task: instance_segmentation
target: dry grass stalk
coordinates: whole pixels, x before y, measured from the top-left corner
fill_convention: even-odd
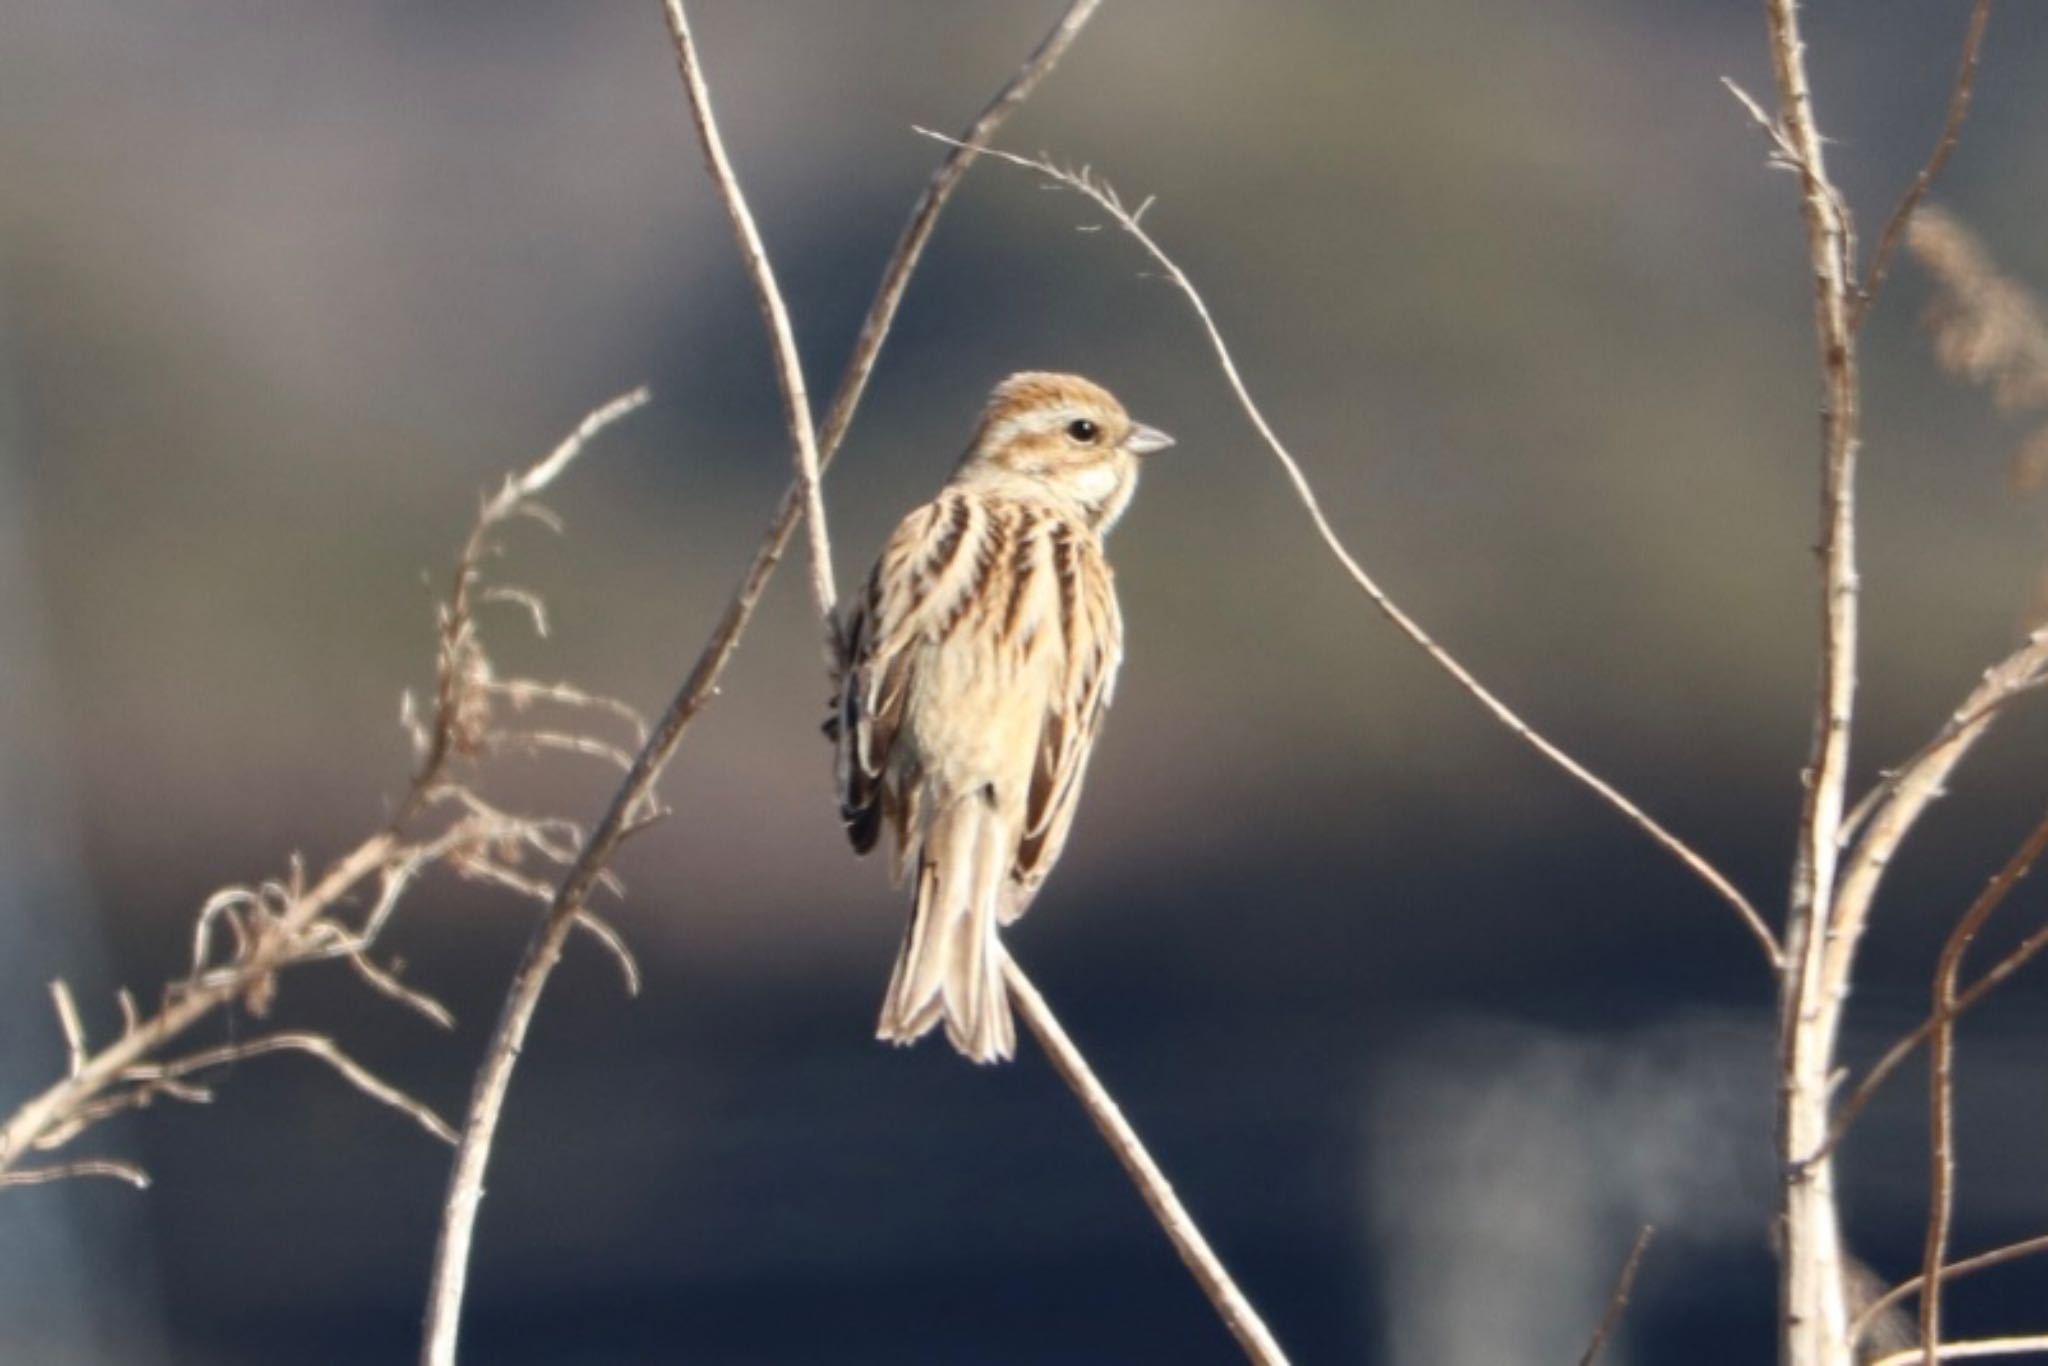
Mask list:
[[[1654,1225],[1645,1225],[1640,1231],[1621,1269],[1601,1321],[1580,1360],[1579,1366],[1595,1366],[1627,1308],[1641,1264],[1655,1233]]]
[[[618,846],[640,824],[636,814],[697,716],[710,701],[800,518],[813,506],[818,473],[830,464],[847,431],[908,285],[945,205],[982,146],[1054,68],[1097,8],[1100,0],[1073,0],[1045,37],[969,127],[961,146],[943,158],[916,202],[893,249],[816,442],[816,469],[805,468],[785,494],[735,591],[691,670],[636,755],[619,790],[562,877],[516,971],[472,1093],[445,1203],[423,1337],[422,1360],[432,1366],[453,1366],[470,1251],[493,1141],[518,1055],[553,966],[588,897]],[[793,439],[801,461],[804,442]],[[828,565],[829,554],[813,560]]]
[[[1273,1335],[1222,1263],[1135,1131],[1020,966],[1007,956],[1003,965],[1005,979],[1018,1010],[1056,1070],[1074,1092],[1158,1222],[1249,1360],[1264,1366],[1283,1366],[1287,1359]]]
[[[1910,1366],[1917,1361],[1922,1363],[1971,1359],[1981,1359],[2048,1352],[2048,1336],[2022,1336],[1925,1345],[1880,1357],[1868,1366]]]
[[[665,0],[665,14],[707,169],[729,216],[747,274],[770,335],[786,428],[791,436],[797,479],[804,497],[811,552],[813,600],[826,629],[827,670],[836,670],[841,663],[840,635],[836,619],[837,595],[820,481],[821,464],[808,394],[789,313],[751,211],[734,172],[717,125],[701,63],[682,0]]]
[[[1974,0],[1956,78],[1952,87],[1947,113],[1936,146],[1884,225],[1851,313],[1852,325],[1859,327],[1882,287],[1898,243],[1909,227],[1919,227],[1918,214],[1935,179],[1942,173],[1957,145],[1971,106],[1976,77],[1993,4],[1991,0]]]
[[[2048,1251],[2048,1236],[2040,1236],[2005,1245],[1943,1265],[1936,1279],[1936,1285],[1944,1285],[1978,1272]],[[1852,1325],[1852,1337],[1860,1340],[1871,1325],[1895,1306],[1919,1293],[1926,1282],[1924,1275],[1916,1275],[1872,1300],[1860,1313]]]
[[[2048,818],[2043,819],[1951,930],[1940,955],[1934,981],[1933,1030],[1930,1054],[1930,1198],[1920,1281],[1925,1288],[1920,1298],[1919,1331],[1923,1345],[1940,1342],[1941,1274],[1952,1220],[1955,1176],[1953,1074],[1958,986],[1963,957],[1979,932],[2017,884],[2048,849]]]
[[[556,818],[520,816],[494,806],[475,788],[478,762],[502,749],[506,734],[541,736],[600,751],[609,744],[586,729],[506,731],[501,714],[553,703],[572,715],[623,716],[622,705],[561,685],[496,677],[483,644],[477,611],[494,602],[518,602],[541,622],[532,593],[484,580],[493,534],[518,517],[547,517],[533,499],[575,458],[596,432],[646,401],[640,390],[595,412],[545,460],[511,479],[485,504],[458,558],[449,598],[439,609],[435,701],[426,715],[407,697],[401,719],[417,753],[414,775],[391,821],[312,880],[295,857],[283,877],[222,889],[207,899],[195,919],[190,962],[184,974],[163,986],[161,1010],[146,1018],[127,991],[117,996],[123,1027],[111,1042],[93,1049],[73,996],[60,981],[51,988],[66,1051],[66,1076],[16,1110],[0,1130],[0,1186],[33,1184],[73,1176],[106,1176],[146,1185],[144,1174],[128,1163],[93,1158],[22,1168],[29,1155],[59,1149],[103,1119],[166,1099],[198,1104],[212,1098],[203,1075],[230,1062],[281,1051],[303,1052],[324,1062],[345,1081],[451,1143],[455,1132],[429,1108],[368,1071],[325,1036],[294,1030],[180,1056],[165,1056],[171,1043],[217,1010],[238,1007],[260,1017],[272,1009],[286,968],[340,959],[370,988],[444,1027],[452,1022],[446,1009],[372,958],[381,931],[419,877],[434,866],[493,882],[520,877],[523,865],[558,863],[576,828]],[[616,953],[622,948],[608,929],[597,937]]]

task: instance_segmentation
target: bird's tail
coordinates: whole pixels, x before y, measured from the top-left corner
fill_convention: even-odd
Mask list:
[[[915,1042],[943,1020],[948,1039],[961,1054],[980,1064],[1012,1058],[1016,1037],[1003,972],[1003,950],[997,933],[1010,859],[1010,842],[998,813],[978,795],[949,803],[937,812],[925,833],[918,868],[913,909],[880,1016],[877,1037],[903,1046]]]

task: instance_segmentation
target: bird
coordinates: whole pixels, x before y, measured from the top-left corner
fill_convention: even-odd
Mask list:
[[[912,909],[877,1024],[878,1039],[911,1045],[942,1023],[953,1048],[978,1064],[1011,1059],[1016,1040],[998,931],[1023,915],[1061,854],[1123,656],[1123,625],[1103,540],[1132,500],[1142,459],[1174,443],[1162,430],[1134,421],[1106,388],[1076,375],[1027,370],[994,387],[963,457],[938,495],[908,514],[889,538],[844,625],[836,696],[825,729],[835,742],[835,777],[845,830],[857,854],[872,851],[886,826],[893,838],[895,881],[912,880]]]

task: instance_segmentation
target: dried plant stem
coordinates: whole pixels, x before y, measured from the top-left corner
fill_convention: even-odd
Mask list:
[[[1828,175],[1811,96],[1796,0],[1767,0],[1766,9],[1779,113],[1769,128],[1780,155],[1797,172],[1814,292],[1814,328],[1822,375],[1820,532],[1821,592],[1820,665],[1786,929],[1786,965],[1781,975],[1778,1137],[1784,1174],[1781,1192],[1781,1347],[1783,1366],[1847,1366],[1850,1361],[1839,1227],[1831,1158],[1798,1160],[1821,1150],[1828,1130],[1829,1081],[1847,985],[1828,980],[1829,947],[1846,927],[1832,914],[1857,677],[1858,601],[1854,508],[1860,393],[1854,331],[1850,323],[1855,248],[1848,210]]]
[[[1968,988],[1960,992],[1946,1011],[1930,1016],[1894,1044],[1868,1072],[1838,1108],[1825,1150],[1832,1150],[1882,1086],[1922,1044],[1928,1042],[1941,1022],[1960,1018],[2011,977],[2014,972],[2048,949],[2048,927],[2027,936],[2024,940]]]
[[[290,878],[253,887],[230,887],[212,896],[198,915],[190,973],[166,986],[161,1010],[145,1019],[127,992],[119,994],[125,1023],[118,1037],[97,1053],[89,1050],[75,1001],[60,982],[51,988],[67,1050],[66,1077],[14,1111],[0,1130],[0,1182],[30,1152],[52,1149],[108,1115],[147,1104],[159,1095],[204,1100],[205,1090],[181,1079],[212,1066],[268,1052],[291,1049],[318,1057],[365,1094],[412,1117],[427,1130],[452,1143],[455,1134],[431,1109],[374,1076],[323,1035],[287,1032],[166,1062],[157,1060],[165,1046],[220,1008],[268,996],[275,974],[292,965],[340,957],[369,985],[445,1027],[451,1019],[439,1003],[404,985],[365,956],[403,892],[427,866],[447,860],[480,877],[507,873],[487,850],[521,846],[553,859],[557,835],[568,823],[511,817],[478,798],[451,775],[451,765],[484,749],[497,733],[475,703],[493,690],[609,709],[618,705],[562,686],[494,678],[477,636],[476,608],[504,590],[481,585],[491,533],[519,514],[540,512],[529,500],[549,486],[600,431],[647,401],[642,388],[594,410],[548,457],[512,477],[484,505],[459,554],[449,598],[441,609],[437,693],[431,721],[407,716],[417,756],[416,772],[390,820],[308,886],[295,859]],[[109,1164],[86,1162],[39,1168],[36,1180],[56,1179],[67,1172],[107,1176]],[[407,834],[416,817],[452,803],[458,813],[430,833]],[[360,894],[372,905],[360,925],[346,925],[334,913]],[[234,954],[225,964],[214,961],[211,944],[222,925],[233,934]],[[608,930],[594,920],[589,927],[602,938]]]
[[[1594,1366],[1626,1310],[1640,1266],[1655,1233],[1654,1225],[1645,1225],[1640,1231],[1622,1268],[1601,1320],[1578,1366]]]
[[[694,719],[711,699],[799,520],[809,508],[815,480],[806,472],[791,485],[700,655],[640,751],[606,813],[584,842],[531,940],[510,988],[474,1087],[446,1198],[425,1324],[422,1360],[432,1366],[451,1366],[455,1362],[462,1302],[483,1180],[512,1073],[543,990],[584,899],[623,839],[635,826],[629,815],[639,809]],[[944,157],[915,206],[886,266],[817,444],[818,465],[827,467],[843,440],[909,282],[941,212],[982,142],[995,132],[1060,60],[1100,1],[1077,0],[967,131],[966,146]]]
[[[1980,1271],[2048,1251],[2048,1236],[2041,1236],[2001,1246],[1942,1266],[1935,1283],[1942,1285]],[[1867,1328],[1888,1309],[1919,1292],[1927,1282],[1923,1274],[1898,1284],[1867,1306],[1851,1326],[1852,1340],[1860,1340]]]
[[[1867,1366],[1909,1366],[1916,1361],[1946,1361],[1987,1358],[2048,1352],[2048,1336],[2029,1336],[1954,1342],[1924,1348],[1918,1347],[1890,1354],[1871,1362]]]
[[[1928,1288],[1920,1297],[1919,1334],[1930,1364],[1940,1338],[1940,1276],[1952,1220],[1955,1173],[1953,1067],[1957,988],[1963,958],[1986,922],[2048,848],[2048,817],[2044,817],[1955,925],[1944,943],[1934,979],[1933,1030],[1930,1057],[1930,1197],[1920,1282]]]
[[[682,0],[664,0],[665,14],[707,169],[729,216],[756,299],[770,333],[785,420],[793,445],[793,458],[804,499],[812,560],[812,588],[815,605],[827,631],[828,669],[838,668],[839,646],[836,618],[837,596],[820,481],[821,468],[812,413],[789,313],[755,222],[719,134],[701,62]]]
[[[100,1159],[81,1159],[39,1168],[18,1169],[0,1172],[0,1188],[40,1185],[82,1177],[94,1177],[118,1180],[139,1190],[148,1188],[151,1183],[148,1175],[137,1166],[123,1161]]]
[[[1614,787],[1539,732],[1482,683],[1388,595],[1348,550],[1324,513],[1309,481],[1251,396],[1217,323],[1190,279],[1142,226],[1141,219],[1150,201],[1134,210],[1127,208],[1112,188],[1089,172],[1068,170],[1049,161],[989,148],[989,155],[1033,171],[1092,200],[1124,231],[1132,236],[1194,309],[1239,404],[1283,469],[1324,543],[1369,601],[1434,663],[1514,735],[1608,803],[1715,891],[1736,913],[1775,969],[1779,961],[1778,942],[1752,903],[1715,866]],[[927,129],[917,131],[945,143],[953,140]]]
[[[127,1028],[113,1043],[82,1060],[75,1053],[66,1077],[19,1108],[0,1131],[0,1173],[6,1173],[20,1159],[70,1123],[83,1107],[127,1078],[132,1069],[213,1012],[240,997],[247,988],[248,976],[241,973],[229,979],[180,990],[160,1012]],[[250,959],[249,970],[259,973],[281,965],[291,953],[297,932],[306,929],[359,885],[387,866],[402,847],[397,833],[388,830],[371,837],[335,863],[320,880],[295,901],[280,933],[269,936]]]
[[[1004,975],[1013,999],[1053,1066],[1072,1089],[1183,1260],[1250,1360],[1266,1366],[1288,1360],[1260,1317],[1224,1267],[1108,1091],[1103,1087],[1038,991],[1014,959],[1004,959]]]
[[[1850,324],[1859,329],[1885,281],[1891,259],[1907,225],[1954,152],[1970,108],[1981,53],[1993,4],[1991,0],[1975,0],[1969,19],[1957,75],[1952,88],[1945,121],[1936,146],[1882,229],[1861,287],[1851,309]]]

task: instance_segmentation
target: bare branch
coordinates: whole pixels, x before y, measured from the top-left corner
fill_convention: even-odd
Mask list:
[[[1989,1339],[1941,1344],[1937,1346],[1919,1347],[1886,1355],[1869,1366],[1910,1366],[1917,1361],[1946,1361],[2007,1356],[2048,1351],[2048,1336],[2032,1336]]]
[[[1857,677],[1859,610],[1854,494],[1859,441],[1860,379],[1850,311],[1855,251],[1851,214],[1827,172],[1810,90],[1796,0],[1767,0],[1766,13],[1777,96],[1776,126],[1798,175],[1814,299],[1814,332],[1821,373],[1820,659],[1787,919],[1780,998],[1779,1141],[1786,1170],[1781,1195],[1781,1356],[1786,1366],[1848,1366],[1843,1264],[1831,1161],[1799,1165],[1796,1159],[1819,1149],[1827,1134],[1830,1081],[1847,985],[1828,974],[1842,920],[1835,894]]]
[[[246,982],[237,980],[196,983],[172,995],[162,1011],[133,1027],[91,1057],[77,1071],[19,1107],[0,1130],[0,1174],[31,1150],[43,1148],[46,1136],[68,1125],[72,1116],[101,1093],[128,1080],[131,1070],[163,1045],[241,994]],[[340,860],[295,902],[285,928],[289,933],[303,929],[391,859],[400,846],[399,836],[388,830],[372,837]],[[281,966],[293,950],[287,933],[268,937],[255,948],[248,968],[259,971]]]
[[[453,1030],[455,1023],[453,1013],[433,997],[405,985],[391,973],[373,963],[363,950],[343,954],[343,959],[360,978],[374,990],[411,1009],[444,1030]]]
[[[1921,1275],[1922,1284],[1933,1287],[1920,1299],[1919,1332],[1931,1365],[1935,1346],[1940,1342],[1940,1269],[1945,1258],[1952,1217],[1955,1173],[1953,1065],[1957,985],[1964,955],[1986,922],[2048,848],[2048,817],[2044,817],[1951,930],[1940,954],[1934,981],[1933,1017],[1937,1020],[1931,1044],[1930,1109],[1930,1196]]]
[[[1275,1339],[1211,1248],[1147,1149],[1019,965],[1006,955],[1003,973],[1014,1001],[1054,1067],[1076,1095],[1182,1259],[1250,1360],[1268,1366],[1288,1360]]]
[[[495,521],[511,514],[516,505],[532,498],[549,487],[602,431],[646,404],[652,395],[645,385],[617,397],[589,413],[568,436],[545,458],[523,472],[508,479],[504,487],[485,511],[485,521]]]
[[[536,931],[516,972],[473,1091],[444,1206],[421,1355],[426,1366],[454,1366],[468,1262],[489,1156],[516,1061],[546,983],[590,891],[620,843],[646,822],[653,784],[716,689],[799,520],[811,501],[817,478],[808,471],[790,486],[704,649],[647,739],[604,815],[589,834]],[[909,282],[941,213],[976,152],[959,147],[944,158],[916,203],[889,259],[820,434],[816,462],[821,472],[841,445]],[[1099,0],[1073,0],[1044,40],[969,128],[965,142],[985,143],[1055,66],[1099,4]]]
[[[1944,1022],[1958,1019],[1988,996],[2027,963],[2048,948],[2048,926],[2028,936],[1967,989],[1960,992],[1946,1010],[1937,1011],[1892,1045],[1839,1106],[1822,1151],[1815,1158],[1835,1149],[1879,1089],[1920,1046],[1928,1041]]]
[[[1944,1285],[1979,1271],[2048,1251],[2048,1236],[2039,1236],[1995,1248],[1948,1264],[1941,1269],[1936,1283]],[[1925,1275],[1918,1275],[1889,1290],[1866,1307],[1851,1326],[1852,1341],[1860,1339],[1871,1324],[1887,1310],[1919,1292],[1925,1283]]]
[[[84,1030],[75,1001],[66,983],[61,978],[50,982],[50,991],[67,1047],[67,1076],[75,1078],[85,1069],[89,1051]]]
[[[1108,183],[1086,170],[1072,171],[1047,161],[990,148],[986,154],[1027,169],[1088,197],[1134,238],[1194,308],[1238,402],[1284,470],[1326,547],[1373,605],[1415,645],[1507,729],[1563,771],[1594,792],[1714,890],[1735,911],[1775,968],[1780,958],[1777,940],[1750,901],[1713,864],[1612,786],[1536,730],[1487,687],[1390,598],[1348,550],[1328,520],[1306,476],[1253,400],[1206,302],[1176,262],[1164,252]],[[955,140],[920,127],[919,133],[950,144]]]
[[[1992,0],[1975,0],[1969,20],[1957,76],[1952,90],[1942,132],[1932,153],[1881,230],[1869,267],[1850,313],[1850,326],[1859,328],[1874,304],[1888,272],[1890,260],[1907,225],[1954,152],[1970,108],[1980,56],[1992,8]]]
[[[213,1048],[164,1063],[135,1065],[126,1070],[123,1079],[147,1083],[180,1079],[219,1066],[279,1051],[301,1051],[325,1062],[354,1087],[371,1098],[412,1118],[430,1134],[453,1146],[459,1135],[429,1107],[385,1082],[346,1054],[329,1037],[305,1032],[285,1032]]]
[[[700,61],[682,0],[664,0],[667,19],[706,165],[728,213],[759,306],[770,331],[785,419],[794,447],[794,460],[804,493],[812,562],[812,589],[815,606],[827,632],[827,669],[836,673],[841,656],[836,593],[821,485],[821,464],[808,395],[788,311],[757,228],[720,137]]]
[[[0,1188],[38,1185],[82,1177],[100,1177],[122,1181],[139,1190],[147,1189],[151,1183],[149,1177],[141,1168],[125,1161],[97,1159],[81,1159],[51,1166],[0,1171]]]
[[[1654,1226],[1646,1224],[1640,1231],[1622,1268],[1602,1319],[1578,1366],[1594,1366],[1626,1310],[1641,1263],[1655,1234]]]
[[[1857,840],[1844,858],[1824,960],[1824,983],[1831,1000],[1846,998],[1855,950],[1868,921],[1878,887],[1898,849],[1929,805],[1944,792],[1949,776],[1994,723],[2006,702],[2048,680],[2048,628],[2042,629],[2002,661],[1989,668],[1932,741],[1886,783],[1887,794],[1878,801]]]

